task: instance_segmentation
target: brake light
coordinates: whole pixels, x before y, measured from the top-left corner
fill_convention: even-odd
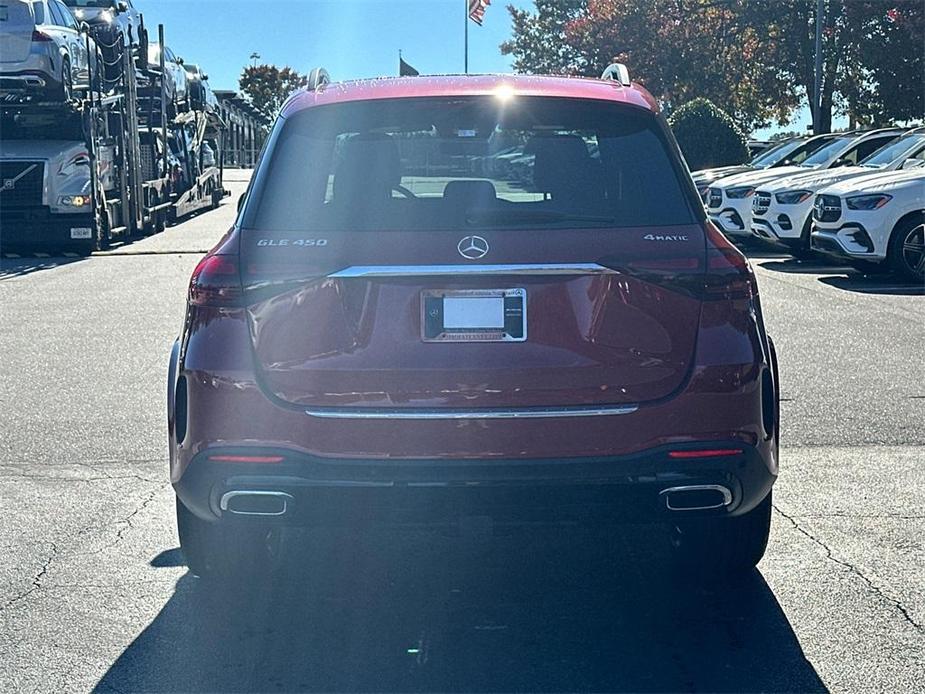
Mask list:
[[[743,449],[706,449],[702,450],[688,450],[670,451],[668,454],[670,458],[679,459],[712,458],[710,457],[723,457],[737,455],[743,453]]]
[[[705,226],[707,241],[707,270],[704,286],[704,298],[718,300],[747,299],[753,298],[757,293],[757,286],[754,274],[746,257],[711,223],[707,222]]]
[[[209,254],[204,257],[196,267],[192,274],[189,290],[189,304],[200,306],[225,307],[239,305],[242,295],[242,289],[238,264],[236,256],[226,255],[215,255]]]
[[[32,34],[32,42],[52,42],[53,38],[47,34],[37,29],[35,29]]]
[[[284,456],[258,456],[236,455],[210,455],[207,459],[217,462],[248,463],[268,464],[279,463],[284,460]]]

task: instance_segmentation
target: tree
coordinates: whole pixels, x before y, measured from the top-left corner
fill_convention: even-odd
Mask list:
[[[583,74],[586,66],[577,50],[563,39],[566,26],[586,11],[587,0],[535,0],[536,14],[508,5],[513,27],[512,39],[501,44],[501,54],[514,56],[513,67],[517,72],[539,74]]]
[[[514,55],[515,70],[526,72],[551,72],[596,76],[611,61],[627,62],[632,78],[644,85],[670,114],[678,105],[701,96],[721,106],[745,131],[774,122],[785,125],[794,109],[807,102],[814,89],[815,26],[816,0],[561,0],[537,0],[535,13],[510,8],[514,37],[502,45],[502,52]],[[847,113],[860,124],[922,118],[925,78],[922,38],[925,31],[925,5],[919,0],[824,0],[823,76],[820,123],[824,131],[830,130],[833,112]]]
[[[250,100],[253,106],[270,120],[274,120],[281,106],[291,93],[307,85],[307,77],[287,66],[282,68],[272,65],[263,64],[244,68],[239,81],[239,86],[241,90]]]
[[[627,62],[632,76],[654,94],[668,114],[680,104],[702,96],[724,107],[740,125],[748,130],[773,118],[784,120],[800,98],[791,84],[761,53],[763,27],[742,6],[757,0],[547,0],[537,3],[537,14],[511,9],[515,36],[501,47],[503,52],[515,55],[515,69],[534,72],[555,72],[597,76],[610,61]],[[762,18],[769,14],[763,6],[758,14]]]
[[[893,120],[912,120],[922,118],[925,111],[925,4],[919,1],[865,1],[855,0],[844,4],[843,13],[847,31],[854,38],[843,65],[839,88],[844,100],[843,108],[854,122],[867,125],[886,124]]]
[[[697,170],[713,167],[739,164],[748,161],[749,153],[746,137],[729,116],[707,99],[698,98],[682,106],[676,110],[669,121],[678,143],[691,170]]]

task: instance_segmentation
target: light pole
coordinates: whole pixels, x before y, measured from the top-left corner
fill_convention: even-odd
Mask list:
[[[250,54],[250,59],[254,61],[253,63],[253,67],[256,68],[257,60],[261,57],[259,53],[255,52],[252,52],[251,56]]]

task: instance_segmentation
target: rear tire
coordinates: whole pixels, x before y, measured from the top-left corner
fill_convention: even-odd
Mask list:
[[[925,279],[925,213],[906,220],[897,226],[891,234],[888,251],[888,262],[892,270],[908,281],[922,283]]]
[[[236,524],[232,526],[217,520],[213,522],[204,520],[193,514],[177,497],[176,505],[178,533],[182,552],[190,572],[207,581],[227,583],[245,583],[271,570],[279,556],[280,542],[280,529],[260,525]]]
[[[71,71],[71,66],[69,58],[65,57],[63,60],[61,70],[61,84],[59,96],[65,102],[70,102],[73,97],[73,75]]]
[[[743,577],[753,570],[764,555],[769,538],[772,504],[772,494],[770,491],[763,501],[751,511],[739,517],[720,517],[691,519],[677,523],[672,544],[675,566],[686,575],[701,579],[712,579],[724,577],[734,579]]]

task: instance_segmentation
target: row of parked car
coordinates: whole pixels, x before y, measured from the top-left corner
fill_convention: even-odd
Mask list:
[[[208,77],[197,65],[186,63],[167,46],[162,48],[157,42],[147,42],[141,16],[130,0],[6,0],[0,6],[0,89],[5,94],[31,95],[40,100],[69,101],[76,91],[108,91],[105,80],[120,72],[119,58],[123,46],[145,43],[149,71],[160,72],[162,49],[169,115],[186,110],[217,110],[218,101],[208,83]]]
[[[815,253],[868,270],[881,265],[912,281],[925,282],[925,126],[911,129],[891,128],[826,134],[785,140],[763,151],[747,165],[700,170],[692,174],[711,219],[731,240],[755,239],[787,247],[794,255],[803,256]]]

